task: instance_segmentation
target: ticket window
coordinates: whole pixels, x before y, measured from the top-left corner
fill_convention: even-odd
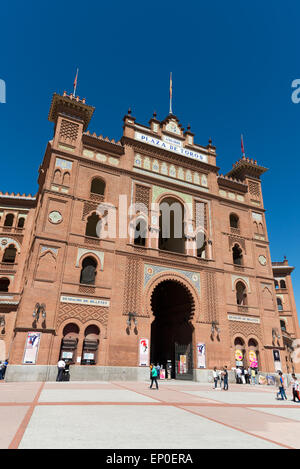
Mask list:
[[[67,363],[75,363],[77,348],[78,339],[63,339],[62,342],[61,350],[60,359],[62,359]]]
[[[85,339],[83,345],[82,360],[81,364],[86,365],[95,365],[97,362],[98,348],[99,344],[99,340],[91,340]]]
[[[60,359],[62,359],[67,363],[75,363],[77,354],[78,337],[79,333],[79,329],[77,325],[72,323],[69,323],[64,327],[60,353]]]
[[[91,325],[86,328],[84,335],[85,337],[83,343],[82,356],[81,365],[95,365],[97,362],[99,345],[100,329],[95,325]]]

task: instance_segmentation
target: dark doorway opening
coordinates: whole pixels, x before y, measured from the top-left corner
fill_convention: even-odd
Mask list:
[[[193,333],[194,329],[191,321],[194,309],[194,303],[192,295],[186,287],[177,281],[169,280],[165,280],[158,284],[153,292],[151,302],[152,310],[155,318],[151,326],[151,354],[150,358],[152,363],[162,365],[166,370],[168,362],[172,365],[171,377],[179,379],[193,379]]]

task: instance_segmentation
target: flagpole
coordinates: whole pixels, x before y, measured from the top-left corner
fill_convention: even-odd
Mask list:
[[[75,99],[75,96],[77,85],[78,69],[78,67],[77,69],[76,76],[74,82],[74,86],[73,95]]]
[[[243,139],[243,134],[241,134],[241,142],[242,156],[245,156],[244,144]]]
[[[169,113],[172,114],[172,71],[170,74],[170,102]]]

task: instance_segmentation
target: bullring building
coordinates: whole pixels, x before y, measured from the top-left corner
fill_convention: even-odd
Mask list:
[[[71,364],[71,375],[74,380],[148,379],[148,363],[154,362],[170,368],[172,378],[205,381],[212,367],[249,366],[266,373],[298,371],[295,344],[300,335],[291,279],[292,268],[286,259],[280,262],[271,261],[260,178],[267,169],[243,155],[226,175],[220,174],[215,147],[209,139],[207,146],[198,144],[189,126],[185,130],[172,112],[160,121],[154,113],[147,125],[137,123],[130,110],[124,117],[122,139],[116,141],[87,130],[94,110],[86,101],[65,93],[53,95],[48,118],[54,125],[53,138],[49,141],[39,171],[37,195],[0,193],[0,360],[9,358],[6,380],[55,380],[57,362],[61,357]]]

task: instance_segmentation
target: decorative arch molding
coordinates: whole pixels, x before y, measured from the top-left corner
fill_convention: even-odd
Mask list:
[[[193,199],[190,195],[176,191],[163,188],[164,187],[157,186],[153,186],[152,191],[152,203],[157,203],[159,204],[163,199],[168,197],[177,198],[180,203],[184,204],[193,204]]]
[[[19,243],[15,239],[6,237],[0,237],[0,249],[4,251],[10,244],[14,244],[16,246],[18,254],[21,250],[21,247]]]
[[[144,267],[144,290],[149,282],[155,275],[160,274],[169,273],[173,275],[177,275],[184,278],[185,277],[192,287],[197,289],[197,295],[200,296],[201,294],[201,278],[199,272],[191,271],[180,270],[178,269],[155,265],[145,264]]]
[[[154,320],[154,314],[152,310],[151,304],[152,296],[156,287],[161,283],[165,281],[173,281],[184,287],[188,294],[191,301],[191,317],[192,315],[191,322],[198,322],[200,315],[200,307],[199,294],[192,283],[189,282],[185,276],[179,273],[172,272],[172,270],[168,270],[168,271],[160,273],[156,275],[149,281],[145,291],[144,299],[145,298],[144,310],[147,316],[153,320]]]
[[[237,275],[231,275],[232,285],[232,291],[235,291],[236,287],[236,283],[237,285],[238,281],[242,281],[247,286],[249,294],[250,292],[251,294],[250,282],[248,277]]]
[[[93,250],[86,249],[82,248],[78,248],[77,255],[76,263],[76,267],[79,267],[81,261],[84,256],[91,254],[95,256],[96,256],[100,263],[100,270],[103,271],[104,267],[104,252]]]

